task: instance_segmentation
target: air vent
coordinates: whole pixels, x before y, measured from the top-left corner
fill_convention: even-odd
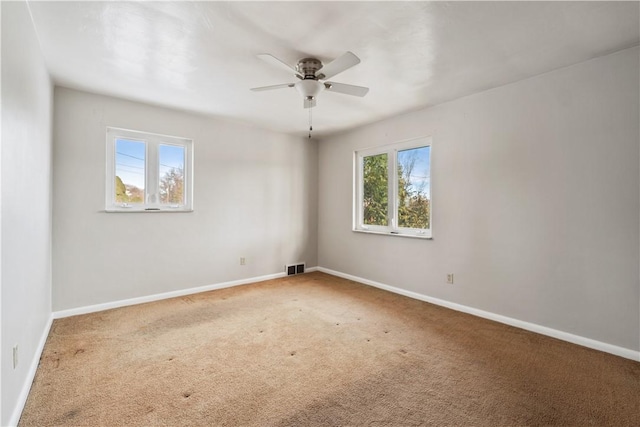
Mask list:
[[[305,271],[305,263],[301,263],[297,264],[290,264],[285,266],[285,270],[288,276],[293,275],[299,274],[303,274]]]

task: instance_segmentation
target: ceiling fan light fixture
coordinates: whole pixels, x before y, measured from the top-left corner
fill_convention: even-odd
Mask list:
[[[324,88],[325,90],[325,85],[316,80],[307,79],[301,80],[295,83],[295,87],[298,92],[306,99],[310,97],[315,98]]]

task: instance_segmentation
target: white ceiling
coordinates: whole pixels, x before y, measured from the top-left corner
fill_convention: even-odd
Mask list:
[[[302,97],[292,88],[263,92],[250,92],[248,88],[297,81],[293,76],[258,59],[255,55],[268,52],[292,65],[303,57],[314,56],[326,63],[350,50],[363,62],[330,80],[369,87],[371,92],[363,98],[325,92],[320,94],[313,112],[314,134],[322,136],[408,111],[425,107],[539,74],[639,44],[639,2],[38,2],[29,2],[47,66],[58,85],[196,112],[221,116],[286,133],[305,135],[309,113],[302,108]]]

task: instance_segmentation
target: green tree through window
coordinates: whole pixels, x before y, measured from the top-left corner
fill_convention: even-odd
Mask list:
[[[363,220],[365,224],[372,225],[388,225],[388,158],[387,154],[381,154],[379,155],[364,157],[363,162],[363,201],[364,215]]]
[[[121,203],[125,203],[129,201],[126,193],[126,189],[125,185],[122,180],[119,176],[114,177],[116,181],[115,185],[116,189],[116,202]]]

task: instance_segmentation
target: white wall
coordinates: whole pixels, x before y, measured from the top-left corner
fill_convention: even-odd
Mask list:
[[[54,134],[53,175],[55,199],[53,205],[53,307],[55,311],[283,272],[285,264],[304,260],[309,268],[317,264],[317,143],[300,137],[287,136],[216,119],[58,87],[54,97]],[[106,126],[112,126],[194,139],[194,213],[104,213]],[[247,265],[240,266],[239,257],[246,257]]]
[[[28,8],[24,2],[2,2],[2,132],[1,187],[1,387],[0,425],[15,422],[24,402],[39,356],[40,346],[51,316],[51,140],[52,86],[46,70]],[[16,343],[19,349],[19,361],[15,371],[12,365],[12,348]]]
[[[373,124],[319,142],[319,266],[407,290],[637,351],[640,347],[639,232],[639,48],[634,48],[437,106]],[[433,241],[352,232],[353,151],[425,135],[433,136],[432,159]],[[455,273],[455,285],[445,284],[446,273]]]

